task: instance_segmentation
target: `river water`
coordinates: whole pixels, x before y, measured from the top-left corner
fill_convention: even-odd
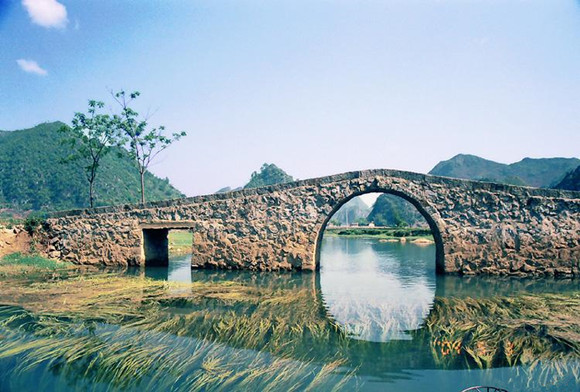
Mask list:
[[[190,270],[190,256],[173,257],[168,268],[126,271],[127,278],[177,282],[166,287],[168,297],[150,307],[149,300],[139,302],[131,316],[104,318],[90,324],[82,311],[45,323],[41,310],[21,318],[27,322],[5,321],[22,311],[12,304],[0,312],[0,372],[0,391],[120,390],[233,390],[294,389],[328,390],[337,385],[347,390],[380,391],[459,391],[472,385],[492,385],[512,391],[579,391],[580,353],[567,345],[565,340],[578,337],[578,325],[553,309],[565,298],[578,298],[578,282],[570,279],[435,276],[435,246],[328,236],[322,242],[319,273],[257,273],[234,271]],[[61,345],[69,344],[71,336],[75,338],[70,351],[62,352],[35,347],[18,352],[18,347],[29,345],[42,338],[49,345],[52,340]],[[89,349],[85,341],[89,336],[119,347],[113,352]],[[225,384],[231,372],[266,364],[271,369],[244,375]],[[267,372],[298,375],[285,384],[264,376]],[[193,362],[188,359],[201,349],[218,350],[201,361]],[[140,313],[155,314],[157,322],[133,321]],[[324,383],[317,384],[315,372],[331,368]],[[152,341],[160,354],[143,359],[139,354],[151,349]],[[124,352],[123,346],[137,344],[136,336],[143,340],[133,354]],[[203,369],[205,379],[196,378],[194,383],[186,376]],[[193,299],[197,286],[206,289],[203,299]],[[138,371],[131,367],[131,362],[148,364]],[[160,361],[174,361],[176,367],[162,367]],[[527,311],[537,315],[533,320],[526,319]],[[32,328],[31,317],[42,327]],[[102,311],[97,303],[92,303],[96,312]],[[215,381],[209,375],[222,374]],[[228,360],[237,358],[233,366]]]

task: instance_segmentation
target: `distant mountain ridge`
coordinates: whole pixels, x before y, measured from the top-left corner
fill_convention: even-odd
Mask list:
[[[82,169],[73,163],[64,164],[59,162],[68,155],[66,149],[60,142],[62,137],[58,130],[64,124],[59,122],[41,124],[29,129],[10,131],[0,131],[0,209],[12,209],[20,211],[33,210],[58,210],[88,207],[88,185]],[[96,182],[96,205],[108,205],[138,202],[140,189],[139,176],[134,164],[125,151],[119,148],[109,154],[103,159]],[[183,197],[182,193],[169,184],[168,179],[161,179],[148,172],[146,178],[147,199],[151,201]]]
[[[331,223],[334,224],[344,225],[347,226],[357,224],[364,221],[365,223],[367,217],[372,209],[359,197],[355,197],[341,207],[332,217]]]
[[[288,174],[283,170],[274,164],[264,163],[261,167],[259,172],[255,171],[251,174],[251,177],[248,183],[242,187],[233,188],[229,186],[224,187],[216,191],[216,193],[222,193],[240,190],[243,189],[254,188],[294,181],[294,178]]]
[[[554,186],[554,188],[568,190],[576,191],[580,191],[580,165],[574,170],[569,172],[559,183]]]
[[[439,162],[429,173],[433,175],[495,182],[536,187],[549,187],[553,186],[562,180],[566,174],[580,166],[580,159],[574,158],[525,158],[518,162],[510,164],[504,164],[481,158],[477,156],[465,154],[460,154],[448,160]]]

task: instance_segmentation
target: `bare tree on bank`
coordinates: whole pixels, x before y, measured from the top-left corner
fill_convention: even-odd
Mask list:
[[[113,118],[106,114],[97,114],[98,110],[104,108],[104,102],[93,100],[89,100],[87,114],[78,112],[74,114],[71,127],[67,126],[61,127],[59,131],[64,134],[63,143],[70,146],[72,153],[62,161],[66,162],[79,162],[85,173],[86,178],[89,184],[89,200],[90,208],[94,208],[94,186],[101,160],[105,155],[109,153],[113,145],[117,143],[119,134]]]
[[[120,134],[118,145],[126,148],[130,156],[136,163],[140,175],[141,187],[141,203],[145,203],[145,186],[144,182],[145,174],[150,164],[160,152],[164,150],[174,142],[186,135],[186,132],[174,133],[169,136],[164,136],[165,127],[161,126],[154,128],[149,126],[146,119],[140,118],[139,113],[130,107],[131,103],[140,96],[139,92],[135,91],[128,94],[123,90],[116,92],[111,91],[111,95],[120,106],[121,110],[120,115],[115,115],[113,120]]]

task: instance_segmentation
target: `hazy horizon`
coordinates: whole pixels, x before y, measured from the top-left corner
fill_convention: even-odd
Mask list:
[[[525,158],[578,157],[580,141],[580,9],[578,1],[529,2],[397,1],[283,1],[272,3],[249,1],[209,1],[175,3],[149,2],[136,4],[122,1],[81,2],[46,0],[47,7],[36,7],[34,1],[0,2],[0,71],[0,130],[26,129],[45,121],[70,122],[75,111],[85,111],[88,98],[109,101],[109,89],[141,90],[138,111],[154,113],[152,123],[166,125],[169,131],[188,131],[188,137],[171,147],[150,169],[188,195],[213,193],[224,186],[242,186],[264,162],[274,163],[296,178],[304,179],[357,170],[383,168],[428,173],[438,162],[462,153],[508,164]]]

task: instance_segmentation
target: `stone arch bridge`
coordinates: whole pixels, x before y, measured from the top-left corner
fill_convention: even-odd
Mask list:
[[[78,264],[141,265],[167,260],[167,234],[169,229],[184,228],[193,230],[192,267],[264,270],[315,270],[318,266],[318,254],[323,232],[333,213],[353,197],[369,192],[382,192],[394,194],[411,202],[427,220],[435,238],[437,271],[441,273],[542,274],[578,275],[580,266],[580,192],[532,188],[447,178],[393,170],[370,170],[342,174],[253,189],[152,203],[71,211],[53,214],[46,220],[41,235],[50,256]]]

